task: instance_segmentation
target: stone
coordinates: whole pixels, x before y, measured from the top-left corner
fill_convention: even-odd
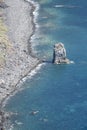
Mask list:
[[[71,60],[67,59],[66,54],[66,50],[63,43],[60,42],[60,43],[55,44],[54,46],[53,59],[53,63],[57,64],[61,64],[64,63],[69,64],[71,62],[69,61]]]
[[[33,115],[36,115],[39,111],[33,111],[29,114]]]
[[[5,84],[5,81],[2,79],[0,79],[0,85],[3,84]]]

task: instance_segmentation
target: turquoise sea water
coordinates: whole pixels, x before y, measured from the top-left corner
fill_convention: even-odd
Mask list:
[[[87,13],[86,15],[87,9],[87,0],[39,0],[37,1],[40,5],[39,13],[37,21],[39,26],[35,34],[35,38],[32,42],[36,45],[34,48],[37,54],[40,58],[44,57],[48,62],[38,71],[36,75],[29,79],[23,84],[24,90],[18,93],[13,97],[9,100],[5,108],[5,110],[19,113],[18,115],[12,116],[11,121],[14,126],[13,130],[87,130]],[[64,65],[57,65],[51,64],[53,52],[53,45],[57,42],[63,42],[66,48],[67,52],[67,57],[75,62],[74,64]],[[32,111],[37,111],[37,115],[31,115]]]

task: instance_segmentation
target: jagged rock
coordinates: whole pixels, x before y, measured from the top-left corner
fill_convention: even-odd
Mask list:
[[[66,50],[63,44],[64,43],[58,43],[54,45],[54,50],[53,59],[53,63],[58,64],[64,63],[69,64],[70,62],[70,60],[66,58]]]

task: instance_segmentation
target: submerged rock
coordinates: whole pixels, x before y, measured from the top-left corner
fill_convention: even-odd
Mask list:
[[[68,64],[72,62],[68,59],[67,60],[66,54],[66,50],[63,43],[58,43],[54,45],[54,49],[53,58],[53,63],[58,64],[64,63]]]
[[[29,114],[33,115],[36,115],[39,111],[33,111]]]

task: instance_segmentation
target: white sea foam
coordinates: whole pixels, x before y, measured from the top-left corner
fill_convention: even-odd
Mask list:
[[[77,8],[81,6],[68,5],[56,5],[53,7],[60,8]]]
[[[37,32],[39,32],[39,27],[40,27],[37,21],[39,13],[40,5],[39,3],[34,1],[29,0],[25,0],[27,1],[31,3],[31,4],[35,6],[35,11],[34,9],[33,14],[34,18],[33,16],[33,21],[35,25],[35,32],[39,33]],[[36,33],[34,33],[31,38],[30,41],[32,44],[32,49],[36,55],[37,51],[35,49],[36,44],[37,46],[35,39],[38,38],[39,34],[38,36]],[[35,43],[35,44],[34,45],[34,43]]]
[[[53,7],[59,8],[63,8],[65,6],[63,5],[56,5]]]
[[[37,73],[37,70],[38,72],[44,63],[43,64],[39,64],[35,69],[30,72],[32,73],[29,73],[28,78],[32,79],[31,78]]]
[[[31,41],[33,41],[40,38],[39,33],[38,31],[36,35],[35,33],[31,38]]]
[[[76,63],[74,61],[70,61],[71,65],[72,64]]]
[[[30,1],[32,0],[26,0],[35,6],[36,7],[34,11],[33,10],[34,20],[34,24],[35,22],[37,29],[39,26],[37,23],[38,16],[39,14],[39,10],[40,6],[38,2]]]
[[[23,123],[19,121],[15,120],[15,123],[18,125],[23,125]]]

